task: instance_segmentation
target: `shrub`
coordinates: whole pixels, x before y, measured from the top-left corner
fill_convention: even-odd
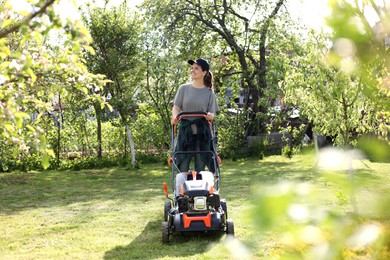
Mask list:
[[[250,146],[249,147],[249,155],[260,159],[261,161],[264,157],[266,152],[266,149],[268,142],[266,139],[261,139],[257,140],[254,140]]]

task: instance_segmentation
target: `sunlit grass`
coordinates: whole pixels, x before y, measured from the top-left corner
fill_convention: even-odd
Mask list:
[[[219,259],[234,258],[234,254],[238,253],[249,258],[278,258],[287,247],[280,240],[280,232],[276,229],[270,229],[263,232],[256,224],[253,215],[257,204],[256,197],[259,190],[286,182],[309,186],[313,192],[312,205],[341,214],[349,214],[353,211],[347,192],[343,187],[347,173],[325,173],[318,171],[314,157],[301,155],[290,159],[279,156],[267,157],[263,160],[251,159],[235,161],[225,161],[222,165],[221,196],[227,199],[229,217],[234,220],[237,241],[226,241],[226,237],[211,234],[190,236],[175,235],[171,245],[162,245],[161,240],[161,222],[163,218],[163,205],[165,198],[162,187],[164,180],[170,185],[171,171],[167,166],[159,164],[143,165],[140,170],[106,169],[74,172],[10,173],[0,175],[0,224],[2,228],[0,235],[0,254],[2,259],[149,259]],[[385,223],[389,220],[386,210],[379,210],[383,196],[390,187],[389,164],[365,162],[357,162],[356,182],[360,185],[356,192],[359,209],[364,216]],[[300,207],[293,207],[291,214],[299,218]]]

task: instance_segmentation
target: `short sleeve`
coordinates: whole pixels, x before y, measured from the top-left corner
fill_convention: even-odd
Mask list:
[[[219,108],[216,96],[214,92],[212,90],[210,97],[208,109],[208,112],[214,113],[219,112]]]
[[[176,93],[173,104],[175,105],[181,109],[182,109],[184,96],[184,89],[183,85],[181,85]]]

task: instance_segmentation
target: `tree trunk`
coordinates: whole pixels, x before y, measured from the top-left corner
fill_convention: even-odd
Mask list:
[[[127,156],[127,141],[126,141],[127,139],[126,128],[123,130],[125,130],[123,134],[124,150],[123,157],[126,158]]]
[[[56,155],[57,167],[59,167],[60,161],[60,153],[61,137],[61,126],[59,122],[58,121],[57,130],[57,150]]]
[[[135,165],[136,162],[135,155],[134,143],[130,128],[128,124],[126,122],[125,126],[128,138],[128,140],[130,145],[131,155],[131,161],[132,165]]]
[[[63,122],[61,102],[61,95],[59,92],[58,97],[58,99],[59,115],[57,119],[57,152],[56,156],[57,166],[58,168],[60,163],[60,158],[61,140],[61,130]]]
[[[92,151],[88,136],[86,125],[86,123],[85,123],[83,124],[82,125],[82,129],[85,139],[84,150],[83,157],[87,156],[91,156],[93,154]]]
[[[101,124],[101,120],[100,116],[101,115],[97,116],[97,139],[98,143],[97,152],[97,156],[100,160],[102,157],[102,141]]]
[[[94,104],[95,113],[97,122],[97,143],[98,141],[97,150],[97,156],[100,160],[102,157],[102,137],[101,120],[102,110],[100,106],[100,104]]]

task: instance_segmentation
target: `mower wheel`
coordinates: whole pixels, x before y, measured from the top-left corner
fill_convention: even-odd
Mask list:
[[[233,220],[229,219],[227,219],[227,225],[226,232],[228,236],[230,236],[234,237],[234,225]]]
[[[171,202],[169,201],[165,201],[164,208],[164,221],[168,221],[168,218],[169,212],[171,208]]]
[[[221,206],[225,214],[225,219],[227,219],[228,215],[227,211],[227,207],[226,200],[225,199],[221,199]]]
[[[163,221],[165,222],[162,222],[162,243],[164,244],[168,244],[170,242],[171,236],[169,228],[169,223],[167,221]]]

